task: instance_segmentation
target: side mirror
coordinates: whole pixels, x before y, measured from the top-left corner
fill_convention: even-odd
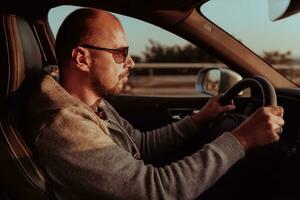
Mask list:
[[[243,78],[237,73],[229,69],[225,68],[222,68],[214,67],[212,68],[204,68],[200,70],[199,71],[197,75],[196,86],[196,90],[201,93],[212,95],[216,95],[221,93],[225,93],[225,92]]]

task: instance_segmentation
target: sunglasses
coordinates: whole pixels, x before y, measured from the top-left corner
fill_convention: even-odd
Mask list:
[[[119,64],[124,63],[128,55],[129,47],[115,48],[117,49],[104,48],[91,45],[87,44],[83,44],[79,46],[81,46],[81,47],[97,50],[106,51],[112,53],[114,59],[117,64]]]

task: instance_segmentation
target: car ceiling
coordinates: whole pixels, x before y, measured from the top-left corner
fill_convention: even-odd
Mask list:
[[[24,9],[24,5],[17,0],[4,0],[0,2],[0,10],[7,10],[14,11],[20,13],[29,13],[33,15],[37,14],[45,10],[48,10],[54,7],[62,5],[71,5],[91,7],[100,8],[114,12],[129,15],[141,15],[146,12],[149,11],[167,10],[186,11],[190,10],[194,8],[207,0],[101,0],[93,0],[95,1],[87,0],[46,0],[42,1],[34,0],[27,0],[25,5],[35,5],[28,8]]]
[[[26,3],[28,5],[35,5],[24,9],[24,4],[17,0],[5,0],[0,2],[0,10],[11,12],[22,16],[28,19],[37,19],[42,17],[40,16],[47,16],[49,10],[55,7],[65,5],[70,5],[86,7],[91,7],[98,8],[117,13],[122,14],[140,19],[157,25],[166,28],[171,27],[179,23],[183,20],[193,11],[195,7],[207,1],[208,0],[93,0],[95,1],[87,0],[46,0],[42,1],[36,0],[27,0]]]

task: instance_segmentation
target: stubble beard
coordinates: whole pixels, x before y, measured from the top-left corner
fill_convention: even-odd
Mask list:
[[[92,89],[99,97],[110,96],[118,94],[120,94],[123,90],[125,83],[126,82],[122,83],[121,82],[123,78],[128,76],[128,72],[127,71],[119,75],[117,83],[111,88],[109,88],[105,87],[97,75],[98,74],[97,69],[97,67],[94,67],[93,70],[91,80]],[[121,88],[120,86],[121,84]]]

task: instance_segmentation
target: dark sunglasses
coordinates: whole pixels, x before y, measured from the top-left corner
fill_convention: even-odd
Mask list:
[[[124,63],[128,55],[129,47],[124,47],[115,49],[105,48],[95,46],[87,44],[81,44],[83,45],[78,45],[85,48],[87,48],[96,50],[100,50],[109,52],[113,54],[113,57],[116,63],[121,64],[119,63]]]

